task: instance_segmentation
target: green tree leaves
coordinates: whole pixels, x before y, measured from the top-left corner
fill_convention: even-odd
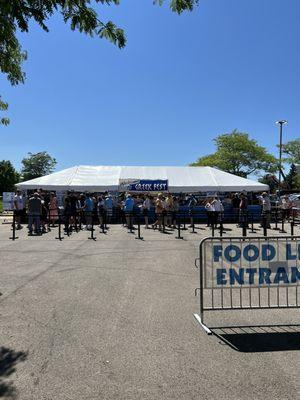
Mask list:
[[[8,108],[8,103],[4,102],[1,99],[1,95],[0,97],[0,111],[6,111]],[[0,125],[8,125],[9,123],[9,119],[5,117],[1,117],[3,118],[0,118]]]
[[[20,176],[18,172],[15,169],[10,161],[6,160],[2,160],[1,162],[0,160],[0,193],[13,191],[14,189],[15,184],[19,182]]]
[[[258,145],[258,143],[254,140],[249,138],[248,134],[234,130],[232,133],[220,135],[214,139],[216,146],[216,152],[212,154],[199,158],[196,162],[190,165],[197,166],[212,166],[233,174],[245,177],[250,174],[256,174],[261,171],[274,172],[278,169],[276,158],[272,155],[263,147]]]
[[[21,175],[23,180],[25,181],[43,176],[52,173],[57,162],[56,159],[52,157],[45,151],[37,153],[33,154],[34,153],[28,153],[28,157],[22,160],[23,167],[21,171]]]
[[[300,140],[299,138],[288,142],[287,143],[282,145],[282,150],[283,154],[287,156],[284,161],[285,161],[292,164],[300,164]]]

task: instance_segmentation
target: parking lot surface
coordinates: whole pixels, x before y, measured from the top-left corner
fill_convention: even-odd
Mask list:
[[[300,399],[299,369],[300,361],[300,329],[281,328],[243,332],[229,330],[225,332],[227,339],[233,342],[240,351],[235,350],[215,335],[207,336],[192,316],[199,311],[199,298],[194,296],[194,289],[199,286],[198,273],[194,264],[201,238],[212,234],[207,228],[196,229],[197,234],[191,233],[191,229],[182,232],[183,240],[174,239],[178,232],[170,231],[164,234],[157,231],[141,229],[144,240],[135,239],[136,235],[117,225],[112,225],[106,234],[101,234],[98,227],[95,233],[97,240],[89,240],[90,233],[86,231],[75,233],[61,241],[56,240],[57,228],[41,237],[28,237],[25,227],[16,234],[20,237],[14,241],[8,239],[11,235],[10,224],[0,225],[0,280],[1,343],[0,397],[27,400],[89,400],[160,399],[173,400],[212,399],[225,400]],[[263,321],[272,324],[300,324],[300,309],[292,310],[236,311],[234,316],[218,313],[214,316],[216,323],[229,324],[233,321],[243,325],[254,325]],[[240,235],[242,230],[232,226],[224,235]],[[270,233],[278,235],[278,230]],[[295,233],[300,233],[298,226]]]

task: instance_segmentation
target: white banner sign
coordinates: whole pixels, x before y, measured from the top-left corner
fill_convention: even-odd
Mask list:
[[[3,210],[6,211],[12,211],[14,208],[13,202],[14,200],[15,193],[13,192],[3,192]]]

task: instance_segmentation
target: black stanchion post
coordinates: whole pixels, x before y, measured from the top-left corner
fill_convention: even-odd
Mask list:
[[[162,219],[163,233],[165,233],[165,218],[166,216],[164,212],[162,214]]]
[[[16,236],[16,222],[15,209],[13,212],[13,216],[12,231],[12,237],[10,237],[11,240],[15,240],[19,238],[17,237]]]
[[[136,237],[136,239],[143,240],[143,237],[141,237],[140,224],[140,213],[137,217],[138,229],[138,237]]]
[[[220,237],[224,236],[223,235],[223,219],[221,214],[220,216],[220,229],[219,227]]]
[[[253,213],[251,213],[251,232],[254,233],[254,220]]]
[[[54,239],[60,240],[60,241],[64,239],[61,234],[61,217],[62,216],[58,215],[58,237],[57,237]]]
[[[292,218],[290,225],[291,225],[291,236],[294,236],[294,222]]]
[[[181,235],[181,224],[180,217],[181,216],[177,215],[177,219],[178,233],[178,237],[177,235],[176,239],[183,239],[183,237]]]
[[[96,240],[96,238],[94,236],[94,218],[93,218],[94,216],[92,215],[92,219],[91,232],[91,236],[88,238],[91,240]]]
[[[280,232],[283,233],[285,233],[284,222],[284,218],[283,209],[281,212],[281,228]]]
[[[275,225],[274,230],[278,230],[278,209],[276,206],[275,211]]]
[[[191,213],[192,219],[192,232],[190,233],[194,234],[198,233],[195,231],[195,220],[194,222],[195,218],[195,214],[193,210],[192,211],[192,215]]]
[[[243,221],[242,232],[242,236],[247,236],[247,229],[245,221]]]
[[[183,225],[183,230],[186,230],[186,213],[184,210],[184,216],[183,214],[184,218]]]
[[[212,220],[212,237],[216,236],[215,235],[215,227],[214,220]]]
[[[264,214],[262,219],[263,225],[263,234],[266,238],[267,236],[267,222],[266,215]]]
[[[129,215],[130,217],[130,233],[133,233],[133,217],[132,219],[133,216],[131,211]]]

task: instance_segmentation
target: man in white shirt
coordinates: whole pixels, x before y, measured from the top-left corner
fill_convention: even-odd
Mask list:
[[[288,196],[289,195],[285,195],[281,200],[280,209],[281,207],[282,213],[282,217],[285,221],[286,219],[288,220],[290,216],[290,212],[292,208],[292,203]]]
[[[23,200],[22,192],[19,190],[17,190],[16,194],[15,194],[13,202],[14,206],[15,220],[17,224],[17,229],[21,229],[22,228],[21,223],[21,219],[24,208],[24,198]]]
[[[266,222],[266,226],[269,230],[271,228],[270,224],[271,220],[271,204],[270,199],[267,193],[265,191],[262,195],[262,201],[261,199],[262,205],[262,216],[265,217]]]
[[[216,228],[218,223],[218,222],[220,218],[221,213],[223,213],[224,209],[223,205],[219,197],[215,197],[213,201],[211,202],[211,206],[212,206],[214,211],[213,212],[213,222],[215,226]]]

